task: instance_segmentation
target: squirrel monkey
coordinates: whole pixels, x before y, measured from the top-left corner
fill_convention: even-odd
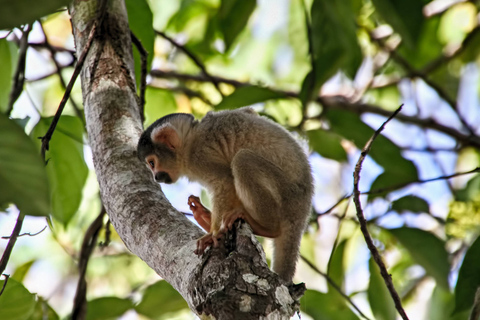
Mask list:
[[[190,196],[188,202],[196,220],[208,233],[197,241],[196,254],[201,255],[208,246],[217,246],[219,240],[237,219],[243,219],[249,224],[256,235],[274,238],[273,270],[286,281],[291,281],[294,274],[301,239],[310,212],[313,189],[311,170],[305,153],[289,132],[279,125],[259,115],[249,107],[231,111],[210,112],[199,122],[191,114],[171,114],[159,119],[143,132],[138,143],[137,156],[153,173],[156,182],[173,183],[181,176],[185,176],[192,181],[197,181],[206,187],[211,194],[213,207],[211,212],[202,205],[197,197]]]

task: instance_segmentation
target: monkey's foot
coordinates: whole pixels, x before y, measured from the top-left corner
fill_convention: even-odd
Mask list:
[[[193,214],[194,218],[207,232],[210,231],[211,219],[211,212],[205,207],[203,205],[198,197],[191,195],[188,199],[188,204]]]
[[[193,252],[198,255],[202,255],[208,247],[212,246],[213,244],[213,247],[218,247],[219,242],[217,241],[222,238],[224,234],[222,233],[216,234],[218,235],[213,235],[212,233],[208,233],[202,237],[197,240],[197,249]]]
[[[246,220],[246,212],[242,209],[235,209],[225,214],[223,218],[221,231],[225,232],[232,229],[232,227],[236,220],[241,219]]]

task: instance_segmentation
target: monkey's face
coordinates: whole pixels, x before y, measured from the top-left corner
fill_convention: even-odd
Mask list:
[[[159,157],[153,154],[145,158],[147,166],[152,172],[155,181],[159,183],[165,183],[169,184],[173,183],[177,181],[179,177],[179,172],[174,163],[169,163],[172,161],[160,161]]]

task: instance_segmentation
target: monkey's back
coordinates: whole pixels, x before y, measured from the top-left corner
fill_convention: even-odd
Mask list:
[[[230,167],[232,160],[241,149],[249,150],[262,157],[279,168],[288,182],[302,187],[306,193],[311,193],[312,180],[310,167],[305,152],[299,144],[287,130],[270,120],[257,114],[248,108],[230,111],[210,112],[196,125],[197,137],[192,146],[192,163],[200,163],[210,162]]]

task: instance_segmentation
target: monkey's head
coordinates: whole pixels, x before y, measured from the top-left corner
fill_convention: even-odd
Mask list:
[[[155,181],[171,184],[177,181],[181,174],[180,169],[180,157],[179,152],[182,146],[182,136],[180,130],[184,124],[190,126],[195,117],[189,114],[176,113],[168,115],[157,120],[143,132],[139,140],[137,148],[137,156],[152,172]]]

